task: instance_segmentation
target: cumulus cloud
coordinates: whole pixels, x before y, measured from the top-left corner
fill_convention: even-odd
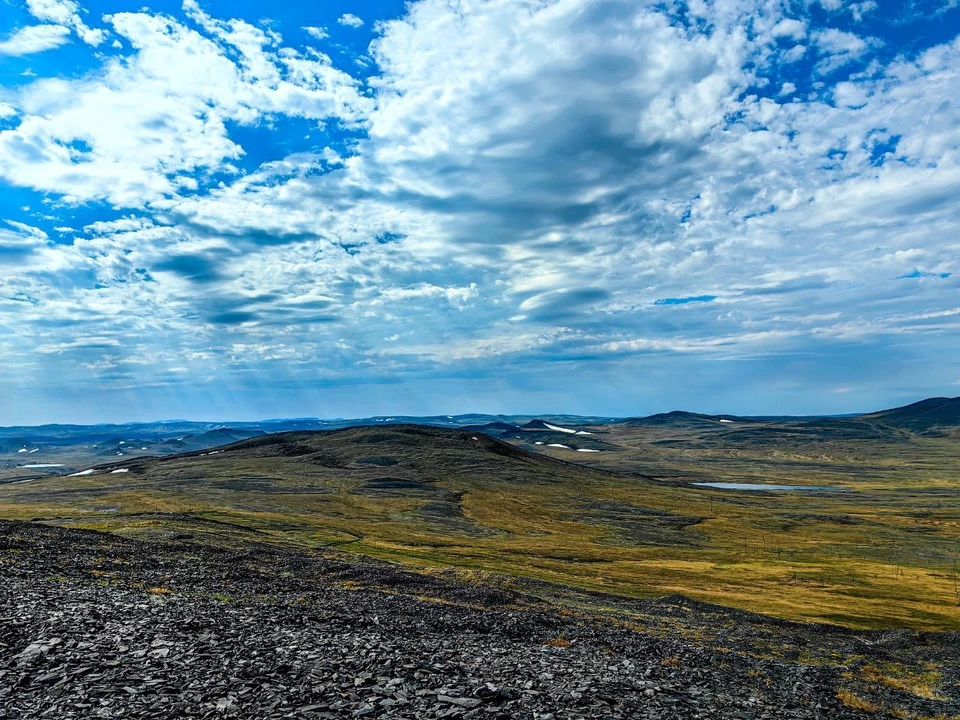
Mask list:
[[[792,18],[784,18],[777,23],[771,30],[771,35],[776,38],[786,37],[795,40],[800,40],[807,36],[807,26],[805,22]]]
[[[67,42],[71,30],[58,25],[36,25],[21,28],[4,39],[0,41],[0,56],[6,55],[19,57],[45,51],[59,47]]]
[[[106,18],[115,33],[133,45],[134,53],[122,59],[106,59],[102,71],[76,81],[43,79],[23,89],[19,102],[22,120],[16,128],[0,131],[0,175],[15,184],[63,195],[70,202],[105,199],[118,206],[137,207],[192,189],[216,172],[235,172],[232,165],[245,151],[229,137],[227,122],[253,126],[272,116],[287,115],[318,121],[356,122],[368,101],[357,93],[356,82],[321,56],[300,53],[280,47],[277,38],[247,23],[218,24],[196,9],[191,11],[199,29],[163,16],[143,13],[121,13]],[[53,17],[63,7],[55,3],[40,15]]]
[[[73,0],[27,0],[27,10],[38,20],[72,28],[83,42],[95,47],[100,45],[106,37],[105,30],[88,27],[80,17],[80,6]]]
[[[104,209],[102,218],[53,223],[71,230],[60,243],[17,224],[0,231],[10,261],[0,273],[0,316],[43,329],[33,334],[10,322],[9,358],[26,357],[63,381],[127,389],[148,378],[179,384],[213,377],[241,395],[254,377],[286,389],[393,380],[427,382],[454,375],[491,378],[510,366],[510,392],[537,390],[527,367],[602,368],[613,376],[646,368],[670,378],[697,376],[714,383],[731,367],[782,390],[813,367],[835,387],[854,387],[836,357],[855,357],[863,377],[884,377],[863,347],[873,343],[893,365],[926,352],[960,330],[960,314],[950,300],[958,286],[960,158],[960,40],[877,59],[883,41],[787,15],[768,3],[703,3],[701,23],[685,10],[618,0],[417,0],[398,17],[378,20],[369,73],[362,80],[316,49],[293,49],[271,26],[213,17],[189,0],[178,17],[146,11],[108,16],[104,27],[130,47],[81,77],[41,78],[4,97],[11,109],[0,133],[0,176],[20,188],[49,196],[52,217],[77,204]],[[82,10],[69,1],[33,13],[72,26]],[[67,332],[111,341],[71,346]],[[318,40],[327,30],[309,25],[302,31]]]
[[[358,28],[364,25],[364,21],[359,17],[350,13],[346,13],[338,18],[337,22],[342,25],[353,28]]]
[[[323,40],[329,37],[328,33],[325,28],[314,26],[304,26],[302,29],[315,40]]]
[[[832,28],[828,28],[814,33],[814,41],[822,57],[817,66],[822,75],[831,72],[861,57],[876,40],[871,38],[865,39],[853,33]]]

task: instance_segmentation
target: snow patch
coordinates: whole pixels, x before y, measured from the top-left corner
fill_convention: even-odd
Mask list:
[[[719,422],[722,423],[733,423],[734,421],[727,419],[720,419]]]
[[[594,453],[601,452],[598,450],[594,449],[582,448],[578,448],[576,452]]]
[[[591,435],[594,433],[588,431],[578,430],[577,432],[576,430],[576,435]]]
[[[19,467],[26,468],[48,468],[63,467],[63,464],[43,463],[38,464],[26,464]]]
[[[544,445],[544,442],[542,441],[537,441],[536,440],[535,445],[540,445],[540,446]]]
[[[113,470],[112,469],[111,474],[125,473],[128,473],[130,469],[126,468],[121,468],[119,469]]]
[[[571,434],[575,434],[578,432],[575,430],[566,428],[549,424],[550,423],[544,423],[545,427],[551,430]]]
[[[69,477],[85,476],[93,474],[96,471],[93,469],[89,469],[75,473],[69,475]]]
[[[29,451],[25,448],[23,448],[18,450],[18,453],[26,453]]]
[[[546,445],[549,447],[561,448],[566,449],[571,449],[570,447],[563,444],[555,443],[554,443]]]

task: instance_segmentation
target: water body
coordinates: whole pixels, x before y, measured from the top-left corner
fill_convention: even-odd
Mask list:
[[[749,483],[717,482],[705,482],[701,483],[691,483],[695,486],[734,490],[757,491],[783,491],[806,492],[843,492],[847,490],[846,488],[831,486],[815,486]]]

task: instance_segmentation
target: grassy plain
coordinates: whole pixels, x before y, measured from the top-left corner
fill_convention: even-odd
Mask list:
[[[188,537],[199,542],[238,544],[250,539],[310,549],[332,547],[418,566],[426,572],[457,572],[466,579],[506,575],[510,582],[554,592],[530,580],[639,598],[680,593],[697,599],[795,620],[818,621],[862,628],[960,629],[957,565],[960,546],[960,443],[956,438],[890,433],[882,437],[834,437],[835,433],[778,433],[771,429],[692,425],[642,427],[623,424],[590,428],[596,454],[533,444],[554,439],[533,432],[512,437],[513,446],[478,433],[409,426],[362,428],[315,434],[284,434],[238,443],[220,453],[131,460],[83,477],[47,477],[0,486],[0,518],[33,519],[148,538]],[[690,483],[709,481],[814,485],[842,488],[840,492],[747,492],[701,488]]]

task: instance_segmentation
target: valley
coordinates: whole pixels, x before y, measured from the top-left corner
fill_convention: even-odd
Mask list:
[[[333,548],[405,564],[427,574],[448,572],[513,588],[543,582],[545,594],[558,599],[566,588],[640,599],[675,594],[791,620],[823,622],[856,628],[960,629],[957,559],[960,554],[960,450],[955,427],[957,401],[932,402],[918,414],[914,407],[883,416],[802,420],[713,417],[681,413],[608,423],[533,420],[447,427],[386,423],[319,432],[289,432],[256,436],[215,450],[160,457],[126,457],[66,474],[15,469],[0,483],[0,517],[106,531],[149,541],[175,539],[233,548],[253,540],[300,551]],[[741,483],[824,487],[825,491],[737,490],[706,487],[701,483]]]

